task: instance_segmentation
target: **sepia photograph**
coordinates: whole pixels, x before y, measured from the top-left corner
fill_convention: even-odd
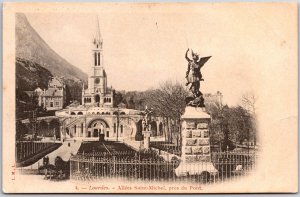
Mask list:
[[[298,70],[297,3],[291,3],[5,3],[3,7],[3,124],[2,128],[3,160],[3,192],[8,193],[233,193],[298,192],[298,117],[297,90]]]

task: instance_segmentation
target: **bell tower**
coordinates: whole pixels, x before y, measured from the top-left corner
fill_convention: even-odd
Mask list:
[[[92,71],[91,76],[89,80],[89,83],[90,93],[98,94],[97,98],[96,96],[95,98],[95,102],[100,102],[101,98],[105,93],[106,95],[107,78],[106,73],[104,68],[103,53],[103,40],[101,35],[99,21],[97,16],[96,27],[96,31],[92,41],[92,60],[93,58],[92,65]]]
[[[93,52],[94,66],[97,67],[103,67],[103,40],[100,31],[100,27],[98,17],[97,18],[97,24],[96,31],[95,35],[93,39]]]
[[[101,35],[99,21],[97,16],[96,25],[96,30],[91,43],[91,54],[90,69],[88,81],[88,87],[87,91],[83,89],[83,101],[82,103],[86,105],[92,105],[101,107],[104,106],[112,106],[113,100],[113,94],[112,89],[107,87],[107,76],[104,68],[103,53],[103,40]]]

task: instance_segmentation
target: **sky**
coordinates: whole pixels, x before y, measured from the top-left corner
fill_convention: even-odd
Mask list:
[[[282,52],[287,53],[291,45],[289,38],[294,33],[286,30],[290,24],[289,15],[283,8],[270,6],[266,7],[255,4],[237,4],[230,6],[224,6],[224,4],[212,4],[208,3],[195,6],[184,4],[176,7],[150,6],[123,6],[117,8],[104,6],[93,12],[69,12],[25,13],[31,25],[48,44],[51,48],[73,65],[88,73],[93,64],[92,59],[92,39],[96,31],[96,19],[98,15],[103,42],[104,65],[108,76],[108,84],[117,90],[144,90],[157,87],[165,80],[176,80],[183,84],[185,83],[185,74],[187,67],[187,62],[184,57],[186,50],[191,48],[202,56],[213,56],[202,69],[204,81],[201,85],[201,91],[205,93],[214,93],[220,90],[223,94],[223,100],[225,104],[234,105],[239,104],[242,94],[249,92],[253,92],[259,97],[258,89],[262,86],[261,82],[268,69],[272,69],[272,63],[278,63],[276,56]]]

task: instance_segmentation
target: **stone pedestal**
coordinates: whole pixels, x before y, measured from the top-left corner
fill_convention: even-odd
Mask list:
[[[211,156],[209,132],[209,126],[211,119],[210,115],[206,112],[205,108],[193,107],[187,106],[185,112],[181,118],[182,120],[182,149],[181,162],[179,166],[175,171],[177,176],[199,175],[203,172],[207,171],[211,174],[215,174],[218,172],[213,165],[211,160]]]
[[[148,150],[150,147],[150,141],[151,131],[143,131],[144,139],[144,149]]]

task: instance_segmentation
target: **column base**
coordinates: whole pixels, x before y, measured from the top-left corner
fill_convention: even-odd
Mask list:
[[[175,169],[175,174],[180,177],[181,176],[199,175],[200,175],[204,172],[207,172],[211,174],[211,175],[215,175],[219,172],[218,171],[211,162],[207,162],[191,163],[181,162],[179,166]]]

